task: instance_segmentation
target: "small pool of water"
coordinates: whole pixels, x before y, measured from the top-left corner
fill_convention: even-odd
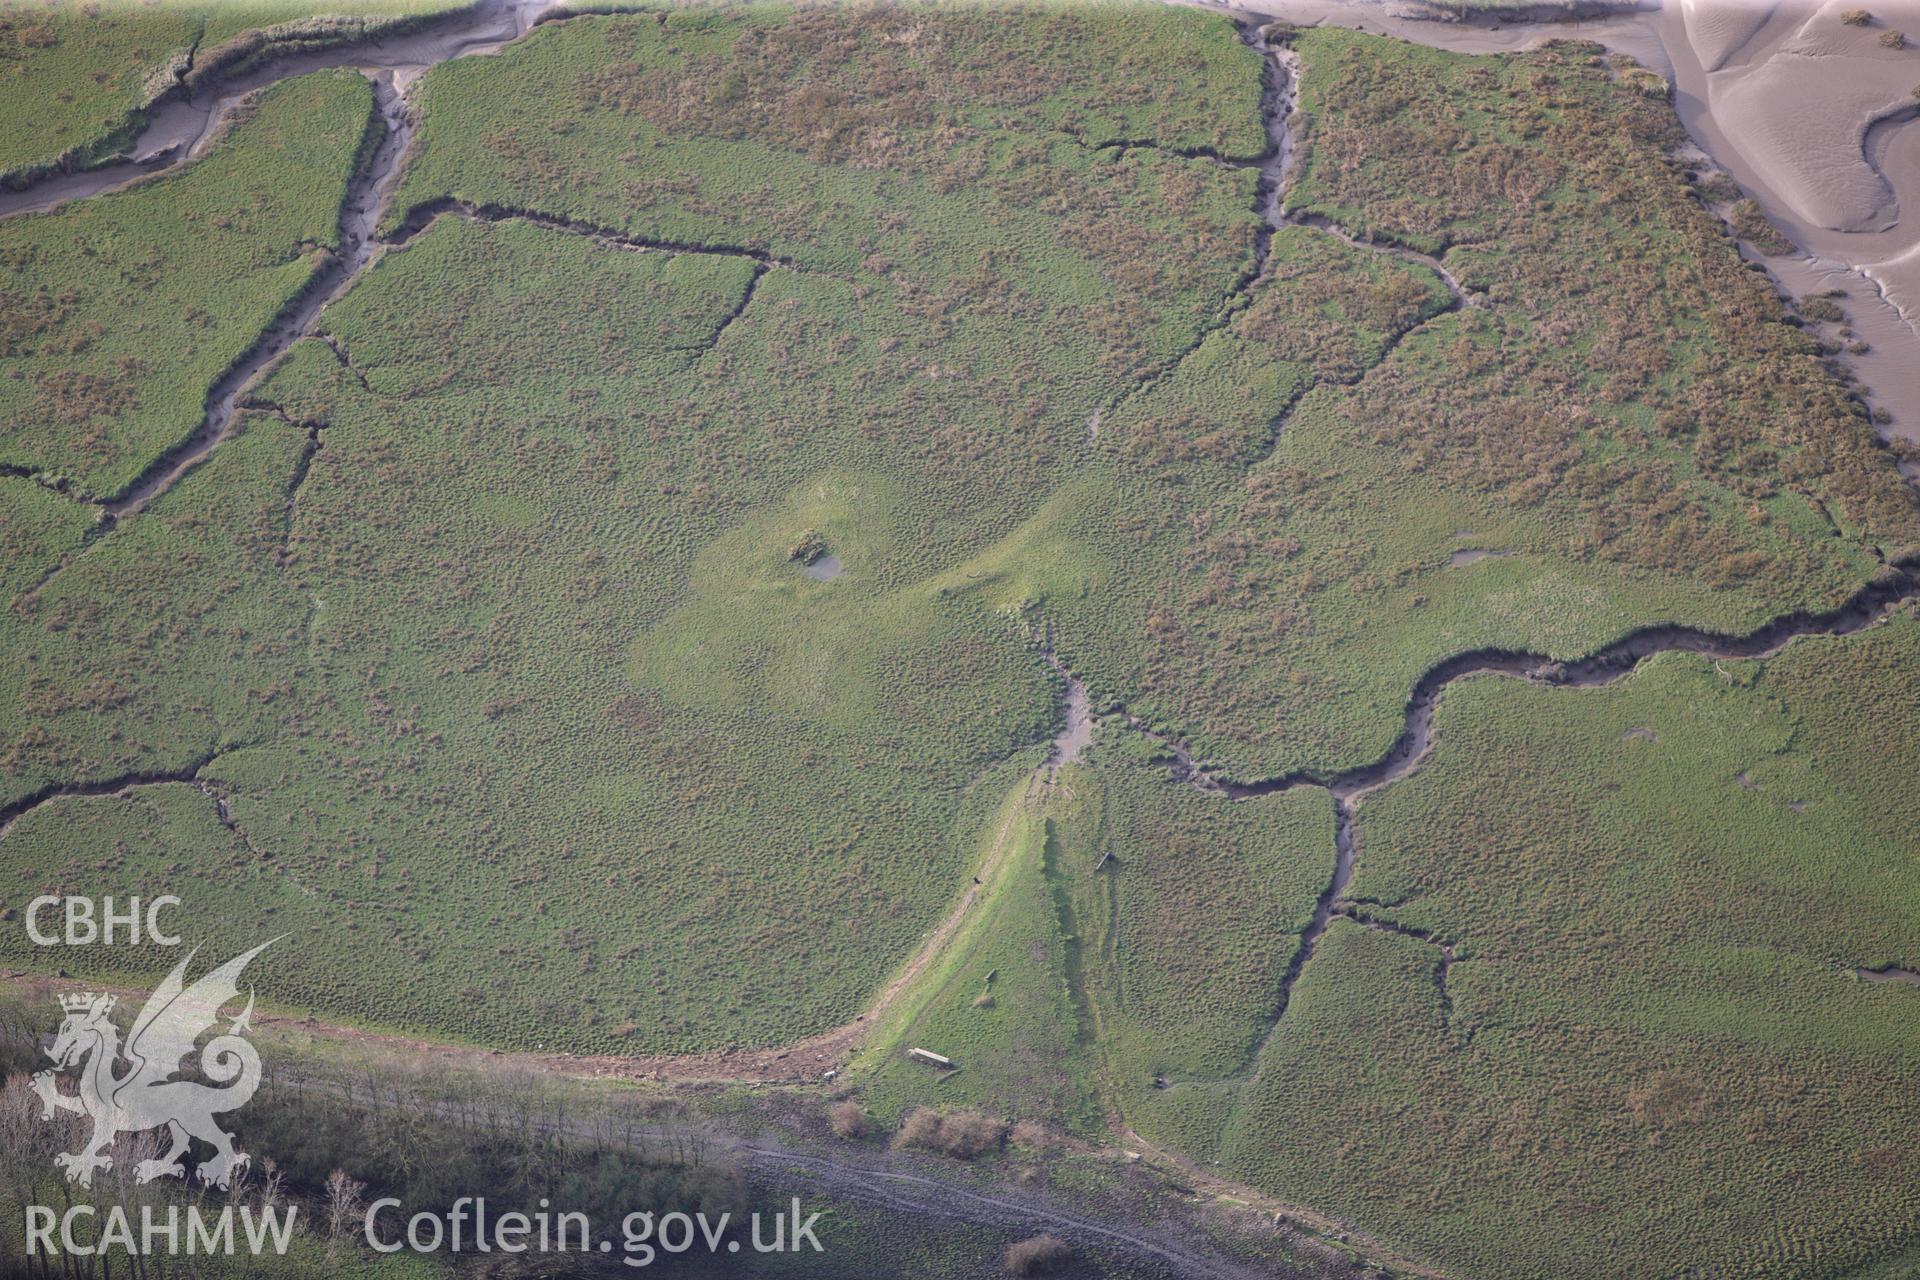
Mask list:
[[[840,576],[844,570],[842,563],[836,555],[830,553],[821,556],[812,562],[804,566],[803,571],[808,578],[818,581],[830,581]]]

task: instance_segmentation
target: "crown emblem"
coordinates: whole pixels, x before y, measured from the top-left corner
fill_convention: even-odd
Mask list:
[[[136,1185],[164,1177],[188,1178],[184,1156],[193,1142],[213,1147],[215,1155],[192,1170],[196,1180],[210,1188],[231,1189],[235,1173],[250,1161],[216,1119],[247,1104],[263,1079],[259,1054],[246,1038],[255,1003],[249,991],[245,1008],[223,1035],[217,1029],[221,1007],[239,997],[242,971],[271,941],[230,960],[188,985],[186,978],[194,953],[179,961],[139,1011],[123,1045],[120,1029],[107,1018],[117,1000],[108,992],[55,993],[67,1020],[43,1052],[54,1066],[32,1075],[30,1089],[41,1099],[43,1121],[63,1112],[91,1118],[92,1133],[78,1150],[56,1154],[55,1164],[75,1186],[90,1187],[97,1170],[115,1168],[118,1135],[160,1130],[172,1137],[171,1147],[159,1140],[147,1150],[162,1154],[137,1162],[131,1171]],[[214,1035],[199,1052],[199,1074],[216,1084],[174,1078],[185,1069],[182,1061],[209,1031]],[[59,1072],[79,1071],[79,1092],[62,1093]]]

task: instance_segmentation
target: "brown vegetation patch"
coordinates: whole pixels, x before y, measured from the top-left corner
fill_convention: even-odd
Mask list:
[[[1007,1126],[1005,1122],[975,1110],[964,1110],[942,1114],[929,1108],[917,1108],[906,1114],[892,1144],[898,1149],[915,1149],[939,1153],[958,1159],[969,1160],[999,1148],[1006,1138]]]
[[[843,1139],[856,1140],[865,1136],[868,1130],[868,1118],[864,1107],[851,1100],[843,1100],[832,1105],[828,1113],[830,1126],[835,1134]]]
[[[1745,530],[1719,513],[1714,491],[1754,500],[1791,488],[1821,495],[1873,536],[1904,542],[1920,532],[1920,510],[1849,396],[1845,379],[1795,327],[1767,281],[1742,267],[1714,219],[1697,205],[1666,158],[1685,138],[1668,105],[1619,90],[1589,46],[1564,43],[1494,63],[1450,64],[1442,75],[1409,70],[1410,55],[1389,56],[1353,39],[1309,46],[1306,100],[1314,155],[1301,185],[1304,201],[1333,215],[1363,211],[1368,234],[1434,249],[1465,245],[1470,274],[1498,305],[1459,324],[1456,339],[1418,366],[1398,361],[1368,380],[1343,410],[1355,429],[1394,449],[1409,467],[1526,507],[1554,501],[1578,506],[1586,525],[1569,552],[1702,576],[1717,585],[1782,571],[1783,566],[1744,549]],[[1754,207],[1735,213],[1747,235],[1772,244],[1765,220]],[[1492,119],[1472,126],[1460,113],[1463,97]]]
[[[1050,1234],[1043,1234],[1014,1243],[1006,1250],[1004,1261],[1009,1273],[1016,1276],[1042,1276],[1052,1274],[1062,1269],[1073,1260],[1073,1251],[1066,1242]]]

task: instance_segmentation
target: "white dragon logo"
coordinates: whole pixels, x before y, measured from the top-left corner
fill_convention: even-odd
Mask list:
[[[253,994],[226,1034],[210,1039],[199,1057],[202,1073],[225,1088],[172,1078],[201,1035],[216,1024],[221,1006],[237,996],[239,975],[272,940],[228,962],[186,988],[183,978],[197,948],[178,964],[141,1009],[122,1051],[119,1031],[108,1018],[116,999],[111,995],[61,995],[66,1016],[48,1053],[57,1067],[34,1075],[32,1085],[46,1107],[42,1119],[53,1119],[56,1110],[86,1114],[94,1123],[92,1135],[79,1151],[54,1157],[70,1182],[90,1187],[94,1171],[113,1167],[109,1151],[118,1135],[167,1127],[172,1145],[160,1158],[142,1161],[134,1172],[140,1184],[164,1176],[185,1177],[183,1157],[194,1137],[216,1148],[216,1158],[199,1165],[198,1178],[224,1190],[249,1157],[233,1148],[232,1137],[215,1123],[214,1116],[242,1107],[255,1093],[261,1078],[261,1060],[246,1035],[253,1009]],[[83,1064],[77,1095],[59,1092],[56,1073]],[[115,1075],[115,1064],[123,1058],[129,1064],[124,1074]]]

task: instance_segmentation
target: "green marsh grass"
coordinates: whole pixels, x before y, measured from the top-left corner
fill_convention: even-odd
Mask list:
[[[0,220],[0,255],[11,275],[0,318],[0,463],[37,472],[84,495],[109,499],[128,487],[145,468],[200,425],[209,388],[308,284],[338,241],[339,206],[369,126],[372,90],[358,73],[324,71],[273,86],[231,122],[231,132],[189,168],[48,212]]]
[[[1917,1231],[1913,1147],[1919,991],[1856,979],[1855,968],[1911,963],[1918,920],[1912,778],[1920,745],[1920,622],[1909,612],[1859,637],[1799,639],[1773,659],[1737,663],[1668,654],[1612,688],[1553,691],[1488,677],[1449,688],[1438,711],[1435,752],[1418,773],[1365,800],[1358,810],[1359,863],[1348,893],[1365,914],[1450,941],[1456,951],[1442,998],[1435,945],[1336,921],[1311,962],[1225,1140],[1226,1168],[1254,1184],[1355,1219],[1443,1267],[1492,1276],[1638,1276],[1692,1264],[1753,1276],[1838,1276],[1911,1246]]]

